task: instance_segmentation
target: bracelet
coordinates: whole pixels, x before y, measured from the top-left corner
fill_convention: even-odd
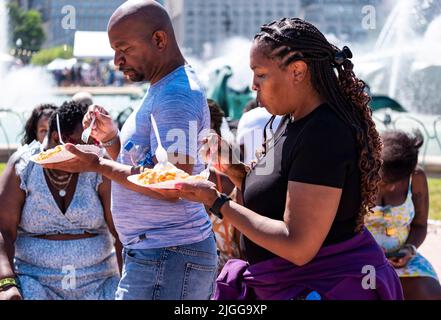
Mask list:
[[[101,145],[106,148],[112,146],[118,139],[119,141],[120,132],[118,128],[116,135],[110,140],[106,142],[101,142]]]
[[[402,247],[409,249],[411,251],[411,255],[414,256],[418,255],[417,254],[417,249],[415,245],[411,244],[406,244]]]
[[[5,278],[0,280],[0,292],[8,289],[13,286],[18,287],[20,287],[19,286],[15,278]]]

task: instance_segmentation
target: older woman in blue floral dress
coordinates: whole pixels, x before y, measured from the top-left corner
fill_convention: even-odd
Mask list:
[[[119,241],[112,222],[110,210],[110,182],[101,176],[94,173],[74,174],[45,169],[30,160],[31,156],[37,154],[44,148],[51,148],[59,144],[60,140],[56,128],[56,115],[59,115],[62,138],[65,142],[80,143],[82,130],[82,120],[88,106],[72,103],[64,103],[51,118],[48,136],[48,146],[43,146],[37,141],[23,147],[11,159],[0,181],[0,299],[35,299],[39,300],[54,299],[76,300],[81,299],[113,299],[120,278],[116,255],[120,256]]]

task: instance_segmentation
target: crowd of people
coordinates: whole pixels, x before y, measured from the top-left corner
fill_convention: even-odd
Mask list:
[[[71,66],[67,66],[63,68],[58,68],[51,71],[57,85],[65,87],[66,86],[122,86],[128,82],[124,78],[120,73],[116,72],[115,67],[106,60],[95,60],[90,63],[80,61]]]
[[[417,252],[427,233],[428,207],[427,177],[417,163],[422,137],[398,131],[379,134],[372,119],[364,83],[354,75],[351,50],[334,47],[315,26],[299,18],[285,18],[262,26],[253,43],[250,54],[250,66],[253,71],[252,87],[257,93],[257,100],[248,107],[241,120],[235,147],[222,138],[223,112],[215,102],[207,99],[195,72],[186,62],[178,46],[170,18],[164,8],[155,1],[127,1],[112,14],[108,27],[110,43],[115,52],[115,64],[132,82],[148,81],[152,86],[120,130],[104,107],[95,105],[84,94],[61,106],[41,105],[35,109],[25,127],[24,146],[12,156],[0,182],[0,299],[233,300],[353,300],[441,299],[441,288],[434,267]],[[160,145],[167,150],[169,161],[190,175],[198,174],[211,163],[209,181],[178,182],[173,189],[152,189],[132,184],[127,178],[159,162],[154,153]],[[62,142],[75,159],[41,166],[29,160],[33,156]],[[83,130],[92,126],[88,143],[101,145],[107,151],[103,157],[79,150]],[[145,151],[141,162],[135,164],[127,149],[128,144]],[[73,285],[66,268],[75,270]],[[157,132],[152,128],[151,115],[157,121]]]

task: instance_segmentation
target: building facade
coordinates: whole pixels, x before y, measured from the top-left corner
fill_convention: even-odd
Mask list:
[[[41,12],[44,23],[44,27],[46,35],[46,41],[43,47],[51,47],[66,44],[72,46],[74,42],[74,36],[76,31],[106,31],[107,27],[108,21],[115,9],[125,2],[124,0],[32,0],[27,0],[22,3],[23,8],[35,9]]]
[[[178,40],[181,46],[192,54],[197,56],[201,54],[205,44],[209,43],[215,45],[231,37],[236,36],[251,38],[259,31],[261,25],[269,22],[283,16],[298,16],[301,12],[300,0],[225,0],[221,1],[217,0],[166,0],[165,5],[172,18]]]
[[[302,6],[304,19],[314,24],[323,32],[327,34],[333,34],[342,40],[357,41],[363,41],[368,39],[371,35],[376,36],[390,11],[386,8],[384,0],[302,0]]]
[[[234,36],[250,39],[258,32],[261,25],[283,17],[298,17],[303,18],[317,25],[321,31],[327,34],[333,34],[344,41],[363,41],[371,35],[375,36],[389,13],[384,7],[384,3],[390,3],[390,0],[160,0],[171,15],[178,41],[185,50],[195,56],[201,56],[206,44],[216,45]],[[106,31],[108,20],[114,11],[125,0],[18,0],[23,7],[27,9],[33,8],[38,10],[42,13],[47,39],[45,47],[67,44],[73,45],[75,31]],[[375,15],[377,30],[369,30],[362,22],[366,14],[366,5],[376,9]],[[72,7],[75,11],[75,29],[65,28],[61,22],[68,21],[68,15],[72,13]]]
[[[376,36],[389,12],[383,5],[389,0],[222,0],[166,0],[165,5],[171,16],[180,45],[193,55],[201,56],[206,43],[216,45],[228,38],[238,36],[250,39],[259,31],[261,25],[283,17],[298,17],[314,23],[324,34],[334,34],[337,38],[347,41],[362,41],[370,37]],[[365,18],[367,14],[374,14],[376,29],[371,29],[362,21],[373,22]]]

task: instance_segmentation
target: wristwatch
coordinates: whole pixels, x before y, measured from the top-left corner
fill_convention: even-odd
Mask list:
[[[220,195],[215,201],[211,208],[209,208],[209,210],[213,215],[222,220],[223,219],[223,215],[222,214],[220,211],[223,205],[227,202],[233,200],[228,195],[221,193]]]
[[[110,140],[106,142],[101,142],[102,147],[106,147],[105,148],[112,146],[117,140],[119,140],[120,133],[119,128],[115,136]]]

